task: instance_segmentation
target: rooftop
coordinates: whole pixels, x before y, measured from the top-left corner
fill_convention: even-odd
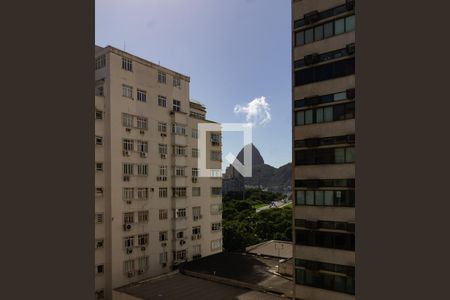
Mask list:
[[[288,259],[293,257],[293,247],[291,242],[282,241],[274,240],[269,241],[265,242],[247,247],[246,252],[257,255],[261,256],[265,256],[281,258]]]
[[[184,275],[179,273],[175,273],[167,276],[162,276],[158,278],[147,280],[120,288],[115,290],[115,293],[121,293],[129,295],[139,299],[169,299],[198,300],[208,300],[212,299],[219,300],[281,300],[279,296],[223,284],[207,280]]]

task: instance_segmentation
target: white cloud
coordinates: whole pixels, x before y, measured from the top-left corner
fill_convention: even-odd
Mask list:
[[[234,114],[240,114],[242,113],[246,115],[246,121],[254,125],[265,125],[271,121],[270,105],[267,101],[266,103],[266,99],[263,95],[262,97],[254,99],[245,106],[237,105],[234,108]]]

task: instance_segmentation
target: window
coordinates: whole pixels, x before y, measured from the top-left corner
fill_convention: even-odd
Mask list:
[[[148,119],[144,117],[137,117],[137,127],[138,129],[142,129],[147,130],[148,124]]]
[[[185,237],[184,232],[185,231],[180,231],[176,232],[176,238],[179,239],[183,239]]]
[[[166,82],[166,74],[160,71],[158,71],[158,82],[161,83],[165,84]]]
[[[323,81],[341,77],[351,75],[355,73],[355,58],[354,57],[345,59],[329,63],[307,68],[302,69],[295,71],[295,86],[305,85],[310,83]]]
[[[174,187],[176,188],[172,188],[172,196],[175,197],[186,197],[186,187]]]
[[[197,256],[201,255],[201,245],[194,245],[193,248],[193,256]]]
[[[355,251],[355,233],[346,233],[325,231],[309,230],[300,229],[296,229],[296,245],[302,245],[328,248]]]
[[[201,227],[199,226],[194,226],[196,227],[192,227],[192,235],[196,235],[201,234]]]
[[[138,199],[144,200],[148,199],[148,188],[137,188],[137,193]]]
[[[97,70],[101,69],[106,66],[106,57],[105,55],[101,55],[101,56],[95,58],[95,70]]]
[[[128,99],[133,99],[133,87],[127,85],[123,85],[122,87],[123,93],[122,92],[123,97],[130,98]]]
[[[173,102],[173,111],[181,111],[181,101],[177,100],[174,99]]]
[[[95,223],[97,224],[101,224],[103,223],[104,215],[103,213],[96,213],[95,216]]]
[[[185,167],[175,167],[174,170],[174,175],[177,176],[184,176],[182,177],[186,176]]]
[[[222,250],[222,239],[218,239],[220,240],[215,240],[211,241],[211,250],[213,251]]]
[[[318,25],[308,29],[295,32],[295,45],[300,46],[324,39],[347,32],[355,31],[355,15],[345,17],[336,19],[327,23]]]
[[[198,158],[199,156],[199,149],[195,148],[192,148],[192,157],[194,158]]]
[[[175,87],[179,87],[180,89],[181,85],[181,81],[179,77],[173,77],[173,86]]]
[[[102,264],[98,265],[96,265],[95,268],[95,275],[100,275],[104,274],[104,265]]]
[[[125,127],[133,127],[134,123],[134,118],[133,116],[129,114],[123,113],[122,116],[122,125]]]
[[[103,111],[96,109],[95,115],[97,120],[102,120],[103,118]]]
[[[351,119],[355,118],[355,103],[353,102],[346,103],[312,109],[296,111],[295,114],[295,122],[296,126],[307,125],[317,123],[321,123],[337,121]]]
[[[158,98],[158,105],[162,107],[166,107],[167,105],[167,98],[163,96],[159,95]]]
[[[97,136],[95,137],[96,145],[101,145],[99,146],[103,145],[103,138],[101,136]]]
[[[181,124],[173,123],[172,126],[172,133],[177,135],[181,135],[185,136],[186,134],[186,126]]]
[[[186,146],[182,146],[176,145],[174,147],[174,154],[177,156],[186,156]]]
[[[221,161],[221,157],[222,155],[221,151],[212,151],[210,152],[211,156],[211,160],[216,161]]]
[[[168,239],[168,232],[166,231],[161,231],[163,232],[159,232],[159,241],[167,241]]]
[[[168,153],[168,149],[167,144],[159,144],[159,153],[162,154],[166,154]]]
[[[102,162],[98,162],[94,165],[96,165],[96,171],[100,172],[98,171],[103,171],[103,164]]]
[[[200,219],[201,215],[201,207],[199,206],[197,207],[193,207],[192,209],[193,219],[194,221]]]
[[[148,245],[149,238],[149,234],[139,234],[138,237],[138,244],[139,246],[143,246]]]
[[[147,176],[148,174],[148,165],[146,164],[139,164],[138,166],[137,164],[138,175],[143,176]]]
[[[168,176],[168,167],[166,166],[160,166],[159,171],[159,175],[162,176]]]
[[[199,173],[199,169],[197,168],[192,168],[192,177],[198,177]]]
[[[162,133],[166,133],[167,131],[167,123],[165,123],[159,122],[158,125],[158,131]]]
[[[193,137],[191,138],[198,139],[198,130],[196,129],[192,129],[191,135]]]
[[[134,199],[134,188],[123,188],[123,199],[125,200],[129,200]]]
[[[184,208],[179,208],[181,209],[176,209],[175,212],[175,218],[185,218],[186,216],[186,209]]]
[[[123,139],[123,150],[126,151],[133,151],[134,149],[134,141],[129,139]]]
[[[100,96],[103,97],[104,95],[104,90],[103,85],[99,85],[101,86],[96,86],[95,89],[95,94],[96,96]]]
[[[210,211],[211,211],[211,215],[216,215],[221,213],[222,211],[222,204],[211,204]]]
[[[217,133],[211,133],[210,140],[211,138],[211,144],[214,146],[220,146],[221,144],[221,135]]]
[[[130,248],[134,247],[134,236],[126,236],[128,237],[124,237],[124,247],[126,248]]]
[[[212,223],[211,226],[211,230],[214,232],[220,231],[222,230],[222,226],[221,222],[217,222],[219,223]]]
[[[138,223],[148,223],[149,217],[149,212],[148,210],[146,211],[139,211],[138,214]]]
[[[137,89],[137,100],[142,102],[146,102],[146,95],[147,95],[145,90],[143,90]]]
[[[134,268],[135,270],[134,264],[134,260],[128,260],[124,261],[124,273],[128,274],[129,273],[134,273]]]
[[[296,150],[295,153],[295,165],[304,165],[327,164],[354,163],[355,159],[355,151],[354,147],[341,147],[339,148],[322,148],[318,149]]]
[[[344,207],[355,207],[355,192],[353,189],[351,190],[296,190],[295,194],[296,196],[296,200],[295,204],[299,206],[300,205],[329,206]]]
[[[167,198],[168,196],[168,189],[166,188],[159,188],[159,198]]]
[[[104,247],[104,239],[96,239],[95,244],[95,249],[100,249]]]
[[[199,197],[200,195],[200,187],[192,187],[192,196],[195,197]]]
[[[126,175],[133,175],[134,173],[134,166],[133,164],[125,163],[123,165],[123,174]]]
[[[132,71],[132,60],[128,58],[122,57],[122,69],[126,70],[127,71]]]
[[[125,213],[124,214],[124,224],[133,224],[134,222],[134,213],[132,212],[127,212]]]
[[[139,270],[143,271],[148,269],[149,261],[149,257],[147,256],[143,257],[138,258],[138,266]]]
[[[137,147],[139,148],[136,150],[142,153],[148,153],[148,142],[146,141],[142,141],[138,140],[137,143]]]
[[[355,278],[344,274],[343,275],[330,273],[320,272],[315,271],[317,270],[303,269],[295,269],[295,282],[298,284],[324,289],[336,291],[353,295],[355,294]]]
[[[161,253],[160,254],[160,264],[166,264],[168,261],[168,254],[167,252],[163,252]]]
[[[221,196],[222,194],[222,188],[220,187],[211,187],[211,194],[214,196]]]
[[[182,250],[174,252],[174,260],[185,260],[186,258],[186,250]]]
[[[159,212],[159,220],[164,220],[168,219],[168,210],[166,209],[160,209]]]

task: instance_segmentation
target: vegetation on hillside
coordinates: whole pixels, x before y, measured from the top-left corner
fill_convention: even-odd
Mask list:
[[[274,193],[263,191],[259,189],[246,189],[244,201],[242,192],[232,192],[226,193],[223,197],[223,244],[226,251],[243,251],[245,247],[271,239],[290,241],[292,240],[291,234],[292,218],[292,207],[274,208],[269,209],[256,213],[255,207],[275,201],[283,199],[283,195],[279,193]]]

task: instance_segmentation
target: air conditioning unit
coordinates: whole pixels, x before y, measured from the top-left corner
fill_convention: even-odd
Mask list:
[[[145,245],[144,247],[143,245],[141,248],[141,251],[145,251],[146,249]]]
[[[352,44],[347,44],[346,46],[346,50],[349,55],[351,55],[355,53],[355,43],[350,43]]]
[[[184,240],[180,240],[179,244],[182,245],[183,245],[187,242]]]
[[[124,177],[123,175],[123,181],[128,182],[130,181],[130,176],[125,175]]]
[[[124,150],[123,153],[124,156],[130,156],[130,151]]]
[[[146,158],[147,157],[147,153],[145,152],[141,152],[140,155],[141,157]]]
[[[127,254],[131,254],[133,251],[133,249],[131,248],[127,248],[126,251]]]
[[[315,54],[312,54],[304,56],[304,59],[305,65],[311,65],[320,62],[320,57],[318,53],[313,53]]]
[[[126,202],[127,204],[131,204],[133,202],[131,200],[127,200]]]
[[[168,243],[165,242],[161,243],[162,248],[163,247],[166,247],[168,245],[166,244]]]
[[[165,133],[161,133],[161,137],[167,137],[167,134]]]
[[[167,155],[165,154],[161,154],[161,158],[163,159],[166,159],[167,157]]]
[[[132,226],[131,224],[127,223],[123,225],[124,230],[127,231],[131,230]]]
[[[140,134],[145,134],[145,131],[144,130],[140,130]]]
[[[355,6],[355,0],[346,0],[346,6],[347,10],[353,10]]]
[[[197,183],[198,182],[198,178],[196,177],[192,177],[192,181],[193,183]]]
[[[128,272],[127,275],[128,279],[129,278],[133,277],[133,272]]]
[[[170,110],[170,115],[174,115],[175,112],[172,110],[171,112]]]
[[[131,128],[126,128],[127,133],[128,132],[131,132]]]
[[[319,13],[316,9],[315,11],[310,12],[304,15],[305,24],[311,24],[317,22],[319,18]]]
[[[355,97],[355,88],[350,88],[352,89],[347,89],[346,91],[346,95],[348,99],[354,99]]]
[[[97,242],[96,248],[102,248],[103,246],[103,242]]]
[[[154,188],[150,188],[150,191],[153,192],[154,192]]]
[[[138,275],[144,274],[143,273],[144,271],[143,270],[139,270],[137,271]]]

